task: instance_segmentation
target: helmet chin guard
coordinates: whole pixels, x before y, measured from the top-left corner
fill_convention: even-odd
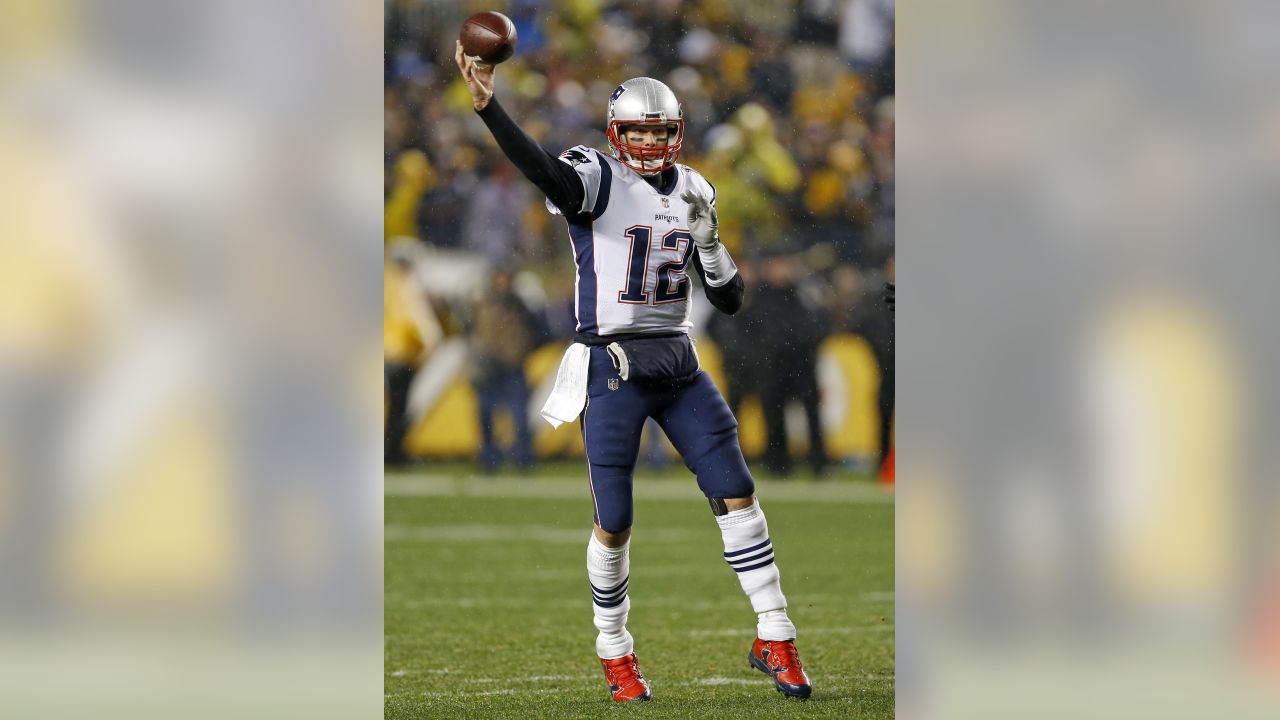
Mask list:
[[[612,156],[630,168],[643,175],[655,175],[675,165],[682,146],[684,130],[682,109],[674,94],[665,84],[651,78],[640,77],[628,80],[617,87],[609,101],[606,134]],[[668,145],[648,148],[627,143],[621,128],[633,125],[661,126],[669,128]]]

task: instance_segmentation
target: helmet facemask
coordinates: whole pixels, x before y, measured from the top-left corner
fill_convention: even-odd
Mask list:
[[[674,166],[681,150],[684,127],[683,120],[672,121],[658,120],[642,122],[615,120],[609,123],[606,134],[615,158],[641,175],[652,176]],[[666,144],[647,148],[642,145],[634,145],[627,142],[625,129],[636,126],[648,126],[665,127],[669,130]]]

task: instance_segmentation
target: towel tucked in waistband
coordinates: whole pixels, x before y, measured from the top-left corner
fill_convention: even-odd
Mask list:
[[[540,412],[541,416],[556,429],[562,424],[576,419],[585,406],[587,395],[588,372],[590,361],[590,347],[580,343],[573,343],[566,351],[559,366],[553,390]]]

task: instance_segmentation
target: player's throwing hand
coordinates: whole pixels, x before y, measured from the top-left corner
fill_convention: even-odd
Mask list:
[[[473,108],[477,111],[483,110],[489,103],[494,93],[494,74],[496,69],[495,65],[483,62],[476,58],[465,55],[461,41],[456,41],[455,59],[473,99]]]
[[[681,198],[690,205],[688,217],[689,231],[698,247],[704,250],[712,250],[719,244],[718,229],[718,218],[715,208],[711,207],[706,199],[691,191],[687,190],[681,194]]]

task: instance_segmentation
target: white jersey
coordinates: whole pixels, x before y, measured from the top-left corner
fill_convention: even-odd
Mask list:
[[[560,160],[573,166],[586,189],[582,208],[566,217],[577,267],[575,308],[578,331],[606,335],[622,333],[688,332],[692,325],[689,318],[691,283],[687,272],[696,247],[687,228],[688,204],[679,196],[687,189],[715,204],[715,188],[698,173],[685,165],[676,165],[677,180],[669,193],[661,193],[635,172],[606,154],[580,144],[560,154]],[[562,212],[548,201],[547,206],[555,215]]]

